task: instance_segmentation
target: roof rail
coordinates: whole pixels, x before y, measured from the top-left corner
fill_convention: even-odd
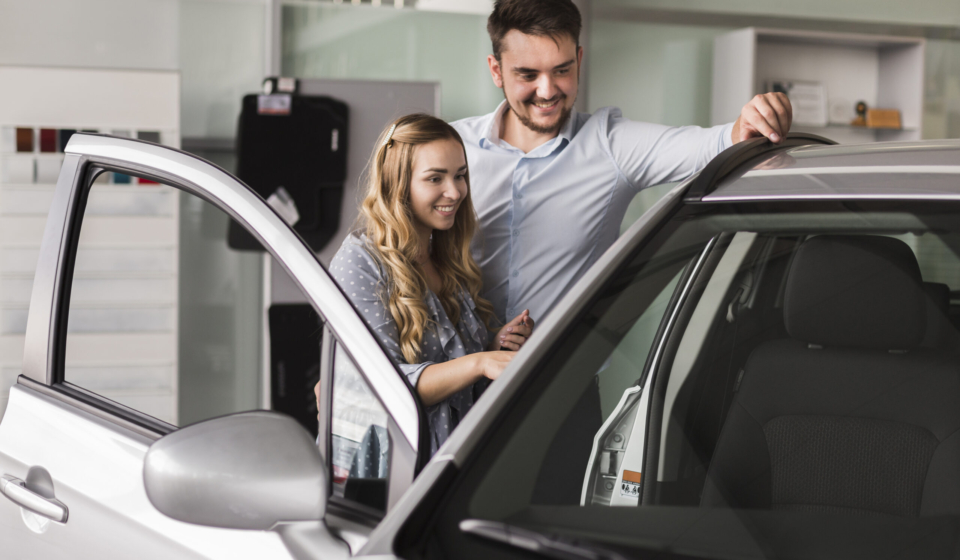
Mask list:
[[[719,183],[724,178],[737,168],[751,159],[764,154],[804,145],[834,145],[838,143],[822,136],[805,133],[788,133],[781,143],[775,144],[764,137],[752,139],[735,144],[722,152],[709,162],[696,178],[691,182],[684,197],[685,202],[698,202],[713,191]]]

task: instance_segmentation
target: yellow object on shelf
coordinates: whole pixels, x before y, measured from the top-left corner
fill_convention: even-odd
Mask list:
[[[901,129],[901,122],[900,111],[895,109],[868,109],[866,116],[866,127],[872,128]]]

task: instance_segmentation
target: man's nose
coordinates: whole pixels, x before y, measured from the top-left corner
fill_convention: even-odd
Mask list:
[[[548,73],[544,73],[537,81],[537,95],[540,99],[547,100],[552,99],[556,94],[558,90],[552,76]]]

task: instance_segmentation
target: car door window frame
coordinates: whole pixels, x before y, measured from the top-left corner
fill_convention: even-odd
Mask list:
[[[77,133],[68,146],[45,228],[28,317],[22,374],[18,383],[155,440],[177,428],[64,381],[63,377],[70,293],[73,276],[73,268],[87,197],[97,175],[109,171],[147,178],[197,196],[225,212],[251,231],[268,251],[288,272],[346,350],[387,411],[396,443],[394,448],[416,457],[420,430],[419,409],[412,390],[383,351],[371,332],[309,248],[263,200],[230,174],[216,166],[187,153],[141,141]],[[392,494],[387,502],[391,504],[400,498]]]
[[[318,398],[318,445],[325,465],[332,466],[332,417],[334,406],[334,366],[337,358],[350,360],[356,367],[356,361],[331,328],[325,324],[321,354],[320,383]],[[419,467],[417,451],[405,443],[396,423],[387,409],[387,430],[390,443],[388,476],[387,477],[387,512],[391,509],[401,497],[409,483],[413,479],[415,470]],[[328,511],[333,511],[339,516],[348,517],[372,527],[382,519],[385,513],[351,500],[334,496],[333,491],[333,476],[328,478]],[[363,371],[357,368],[365,383],[370,387],[369,382]]]

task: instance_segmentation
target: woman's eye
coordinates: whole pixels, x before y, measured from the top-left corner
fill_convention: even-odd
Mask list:
[[[465,179],[465,174],[460,174],[455,177],[455,178],[457,181],[461,181]]]
[[[428,178],[428,181],[435,184],[438,183],[439,183],[443,180],[440,177],[436,176]]]

